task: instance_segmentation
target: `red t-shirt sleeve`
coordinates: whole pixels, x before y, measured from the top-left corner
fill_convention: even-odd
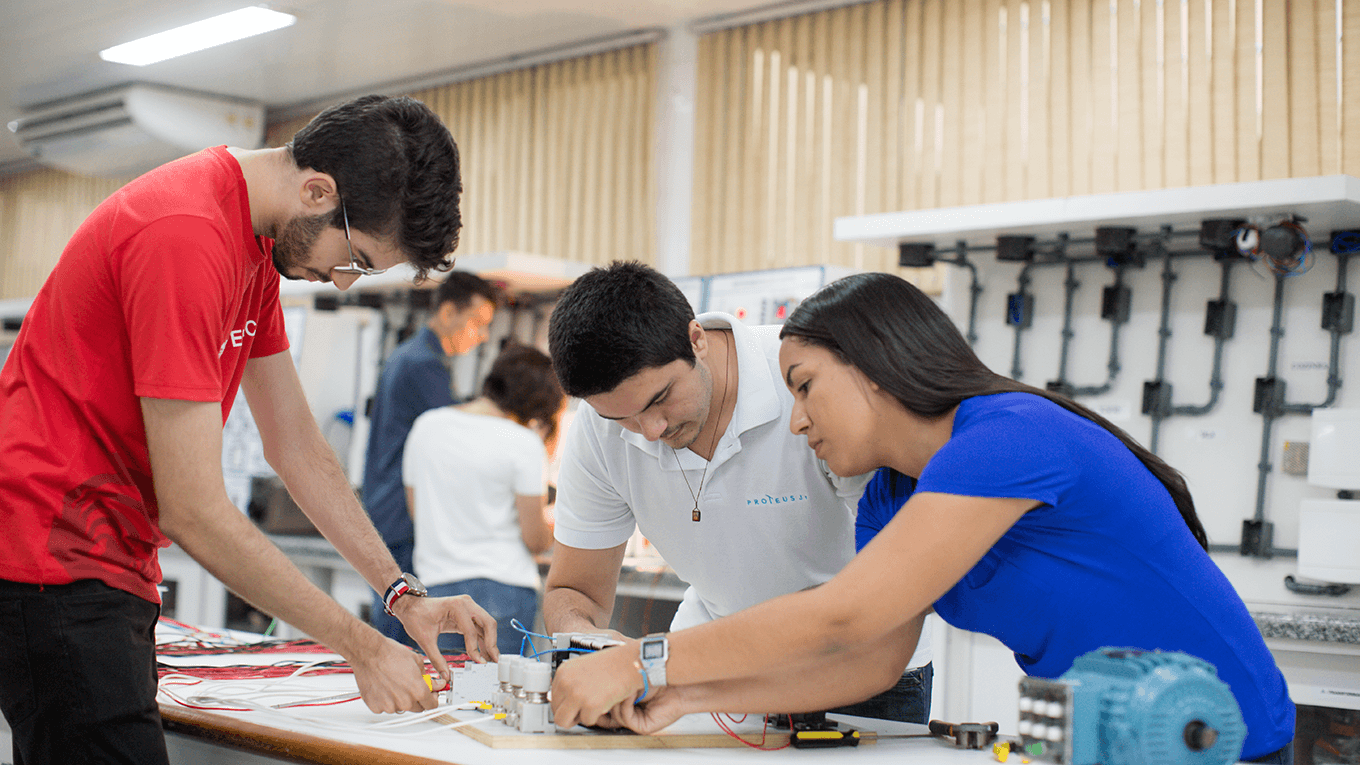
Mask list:
[[[286,327],[282,312],[279,295],[279,278],[269,278],[263,289],[263,298],[259,314],[259,329],[251,349],[250,358],[260,358],[269,356],[288,350],[290,346],[286,333]]]
[[[220,359],[229,322],[241,293],[239,270],[232,260],[240,257],[227,236],[210,221],[196,216],[170,216],[150,223],[120,248],[121,268],[114,269],[121,281],[118,290],[129,333],[134,389],[136,396],[201,401],[220,401],[223,395]]]

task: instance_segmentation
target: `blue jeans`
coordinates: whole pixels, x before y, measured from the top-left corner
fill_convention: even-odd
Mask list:
[[[532,588],[510,585],[483,578],[479,578],[428,586],[430,597],[446,597],[456,595],[468,595],[497,621],[497,647],[502,654],[515,655],[520,653],[523,636],[511,627],[512,619],[517,620],[527,629],[532,629],[538,609],[537,591]],[[459,654],[465,652],[463,636],[455,634],[444,634],[439,637],[440,651],[445,654]]]
[[[95,580],[41,586],[0,580],[0,708],[12,730],[15,765],[62,765],[66,763],[169,763],[156,696],[158,690],[153,636],[160,606]]]
[[[1282,748],[1275,752],[1253,760],[1248,761],[1254,763],[1263,763],[1267,765],[1294,765],[1294,746],[1292,740]]]
[[[385,636],[398,642],[413,648],[417,647],[415,643],[407,634],[400,620],[384,611],[383,593],[375,593],[370,619],[372,626]],[[389,550],[402,572],[412,572],[414,541],[408,541],[389,546]]]
[[[828,711],[834,713],[923,724],[927,722],[930,708],[933,680],[933,665],[929,663],[924,666],[906,671],[895,686],[882,693],[867,700]]]

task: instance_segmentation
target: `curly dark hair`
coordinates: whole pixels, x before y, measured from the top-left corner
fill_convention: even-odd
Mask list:
[[[688,334],[690,322],[696,318],[692,306],[674,282],[652,268],[636,261],[614,261],[604,268],[595,268],[575,280],[560,297],[549,318],[548,347],[560,384],[569,395],[584,398],[607,392],[644,369],[662,366],[681,358],[693,366],[696,358]]]
[[[537,419],[545,425],[544,440],[551,443],[555,436],[564,395],[555,378],[549,358],[539,350],[525,345],[511,343],[504,347],[496,359],[482,385],[482,395],[523,425]]]
[[[326,172],[335,180],[347,210],[351,227],[393,242],[416,270],[419,282],[431,272],[452,269],[461,225],[459,202],[462,189],[457,146],[445,125],[426,105],[412,98],[369,95],[329,108],[296,133],[288,147],[296,167]],[[331,221],[332,227],[344,227],[338,207]]]

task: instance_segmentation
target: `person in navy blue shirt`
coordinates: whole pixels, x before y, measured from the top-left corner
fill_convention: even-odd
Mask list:
[[[402,482],[401,467],[406,439],[416,418],[428,410],[457,403],[452,390],[451,358],[468,352],[485,342],[499,297],[497,287],[470,272],[454,270],[436,289],[434,311],[424,327],[398,346],[385,363],[372,406],[363,483],[363,505],[403,573],[413,571],[414,530]],[[400,621],[386,612],[381,594],[374,599],[370,622],[386,637],[412,645]]]
[[[1248,730],[1240,757],[1258,762],[1291,763],[1295,711],[1282,676],[1242,600],[1207,554],[1208,540],[1182,476],[1111,423],[1071,399],[997,375],[983,365],[944,312],[919,290],[890,273],[867,273],[839,279],[808,298],[783,325],[780,364],[794,400],[790,426],[839,475],[887,467],[871,481],[860,509],[864,548],[835,578],[818,588],[776,598],[725,618],[669,635],[664,688],[644,688],[636,646],[625,646],[574,659],[558,671],[552,691],[556,724],[611,722],[649,733],[686,713],[788,710],[790,699],[811,710],[871,696],[897,679],[931,608],[954,627],[993,635],[1014,651],[1017,662],[1030,676],[1057,678],[1081,655],[1106,646],[1185,652],[1211,663],[1235,696]]]

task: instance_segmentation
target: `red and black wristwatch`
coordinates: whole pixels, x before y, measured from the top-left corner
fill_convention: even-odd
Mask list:
[[[399,597],[408,594],[419,597],[425,597],[429,594],[427,589],[413,574],[403,573],[400,578],[388,587],[383,597],[384,609],[389,615],[396,616],[393,610],[393,605]]]

